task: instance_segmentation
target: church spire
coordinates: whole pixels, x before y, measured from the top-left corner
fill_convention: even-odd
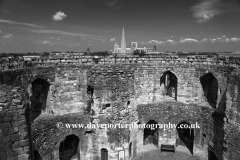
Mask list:
[[[125,38],[124,27],[124,23],[123,26],[122,36],[121,45],[121,53],[126,53],[126,45]]]

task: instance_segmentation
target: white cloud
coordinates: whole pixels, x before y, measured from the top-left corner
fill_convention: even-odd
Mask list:
[[[105,0],[104,4],[110,7],[110,9],[116,10],[121,8],[121,5],[119,4],[119,0]]]
[[[151,40],[147,43],[159,45],[160,44],[164,44],[166,42],[163,41]]]
[[[10,38],[14,36],[11,34],[6,34],[8,35],[4,35],[3,38]]]
[[[197,44],[206,43],[236,43],[240,42],[240,38],[235,37],[229,38],[224,37],[222,36],[223,37],[209,38],[205,38],[201,40],[199,40],[191,38],[180,38],[180,40],[179,41],[175,41],[171,39],[169,39],[165,41],[151,40],[147,42],[140,42],[139,44],[145,45],[152,44],[160,45],[167,44],[174,44],[179,45],[187,43],[193,43]]]
[[[140,44],[146,45],[149,44],[155,44],[159,45],[164,44],[178,44],[178,45],[186,43],[194,43],[198,44],[203,43],[235,43],[240,42],[240,38],[235,37],[229,38],[228,38],[224,36],[220,37],[212,38],[205,38],[201,40],[199,40],[191,38],[180,38],[180,40],[179,41],[175,41],[171,39],[166,40],[168,41],[163,41],[151,40],[148,42],[141,42]]]
[[[169,43],[176,43],[172,40],[170,39],[166,41]]]
[[[235,37],[231,38],[221,37],[223,38],[220,37],[216,37],[218,38],[208,38],[210,39],[205,38],[199,42],[205,43],[203,42],[208,43],[209,42],[214,43],[218,42],[225,43],[233,43],[240,42],[240,38]]]
[[[181,43],[188,42],[198,42],[198,40],[189,38],[184,38],[186,39],[181,39],[180,41]]]
[[[44,41],[41,43],[46,44],[51,44],[51,42],[49,41]]]
[[[115,38],[111,38],[113,39],[110,39],[110,41],[115,41]]]
[[[1,24],[2,23],[5,23],[15,25],[22,25],[32,27],[43,28],[43,26],[33,24],[27,23],[25,23],[13,21],[0,19]]]
[[[234,42],[240,41],[240,38],[234,37],[230,39],[233,43]]]
[[[224,10],[219,7],[222,0],[201,0],[201,2],[191,8],[192,11],[194,12],[193,17],[196,18],[198,23],[201,23],[206,22],[212,19],[216,16],[226,11]]]
[[[60,12],[56,12],[54,16],[53,14],[53,18],[52,16],[53,20],[58,21],[60,21],[66,18],[67,16],[64,12],[58,11]]]

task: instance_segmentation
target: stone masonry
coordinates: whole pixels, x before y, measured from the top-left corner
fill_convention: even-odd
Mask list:
[[[106,58],[104,63],[92,64],[52,66],[27,68],[0,71],[0,160],[26,160],[30,159],[57,160],[61,159],[94,160],[107,159],[116,160],[123,155],[127,159],[132,159],[141,153],[147,152],[158,149],[163,144],[172,144],[176,146],[184,146],[193,155],[201,159],[236,160],[240,157],[240,143],[239,139],[240,133],[240,111],[239,106],[240,72],[238,66],[229,65],[227,60],[218,59],[218,65],[207,63],[194,63],[194,59],[180,58],[165,62],[151,59],[151,63],[142,57],[137,59],[132,63],[124,63],[130,59],[121,59],[120,63],[110,65],[111,58]],[[111,128],[107,129],[70,127],[71,128],[57,128],[57,124],[82,124],[86,125],[107,124],[128,124],[132,123],[141,124],[183,124],[200,124],[200,128],[184,131],[180,131],[175,129],[151,131],[141,128],[137,129]],[[113,61],[120,60],[113,57]]]

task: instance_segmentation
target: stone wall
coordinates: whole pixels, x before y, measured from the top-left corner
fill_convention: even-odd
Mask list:
[[[188,105],[183,103],[175,102],[161,102],[156,104],[152,104],[138,105],[137,110],[139,121],[140,124],[146,124],[151,121],[155,121],[158,124],[162,125],[166,124],[170,126],[170,125],[177,125],[181,122],[186,122],[190,124],[199,124],[200,128],[193,129],[194,139],[193,148],[188,148],[190,152],[194,155],[201,154],[207,156],[207,147],[206,149],[208,143],[211,139],[210,133],[214,131],[207,126],[210,126],[212,122],[211,119],[211,115],[214,111],[214,109],[197,105]],[[173,127],[164,129],[163,126],[158,130],[158,136],[157,149],[162,144],[170,144],[177,145],[177,141],[178,137],[177,130]],[[131,131],[132,135],[131,141],[135,142],[137,149],[137,153],[145,152],[147,151],[156,149],[154,146],[144,145],[143,138],[145,133],[143,128],[138,129],[134,129]],[[203,142],[202,133],[206,135],[205,139]]]
[[[11,70],[0,72],[0,133],[0,145],[1,149],[0,154],[0,160],[14,159],[25,160],[32,157],[30,152],[31,148],[30,134],[28,125],[29,113],[30,109],[28,88],[31,81],[36,78],[36,74],[40,77],[48,77],[52,70],[51,68],[47,68],[43,69],[36,68],[33,70],[23,69],[15,70]]]
[[[76,127],[70,125],[75,124],[82,124],[86,126],[86,125],[90,123],[90,119],[88,115],[84,115],[80,113],[70,113],[72,114],[59,115],[55,115],[55,116],[47,114],[43,114],[41,115],[33,122],[32,127],[32,138],[35,150],[39,151],[40,154],[43,159],[50,160],[56,160],[60,158],[59,151],[61,142],[65,140],[67,136],[71,135],[75,135],[79,138],[79,142],[77,146],[79,146],[79,153],[78,153],[81,157],[80,158],[84,160],[87,160],[86,156],[87,150],[91,148],[92,146],[88,144],[88,136],[84,134],[88,131],[84,128]],[[69,128],[66,127],[65,124],[69,124]],[[60,124],[61,127],[57,127],[57,124]],[[91,152],[87,154],[94,154]],[[66,157],[67,153],[65,153]]]
[[[141,104],[154,103],[166,100],[173,100],[167,96],[164,95],[162,86],[160,86],[160,80],[166,71],[169,71],[174,74],[177,78],[177,87],[176,92],[177,96],[176,101],[183,102],[188,104],[190,103],[207,105],[208,103],[203,90],[202,86],[200,82],[200,77],[208,73],[212,73],[217,80],[219,88],[217,90],[217,97],[219,98],[217,103],[221,103],[219,97],[221,97],[225,91],[227,86],[227,74],[232,71],[231,67],[219,67],[203,65],[199,66],[199,65],[178,64],[168,63],[164,64],[158,63],[155,64],[148,64],[140,65],[135,73],[135,96],[137,104]]]
[[[134,65],[117,65],[102,65],[94,66],[88,70],[88,85],[93,88],[93,100],[92,109],[94,110],[93,121],[94,124],[119,124],[117,123],[125,124],[129,124],[129,116],[128,107],[131,103],[134,96],[134,73],[135,69]],[[108,153],[109,159],[116,160],[118,159],[118,151],[114,149],[123,144],[125,146],[124,151],[126,156],[128,156],[128,139],[129,133],[127,129],[96,129],[96,133],[94,136],[93,142],[95,147],[96,156],[101,157],[101,149],[107,149]]]
[[[151,55],[150,54],[144,55],[118,55],[100,56],[88,55],[84,56],[74,57],[70,54],[66,54],[61,56],[51,56],[46,59],[42,61],[30,61],[26,62],[21,56],[15,59],[11,59],[7,58],[1,62],[1,70],[5,70],[17,68],[31,68],[43,66],[51,66],[55,67],[64,66],[71,66],[78,67],[83,65],[106,64],[120,64],[153,63],[169,63],[196,64],[200,65],[203,64],[208,65],[229,66],[238,67],[240,64],[240,58],[238,57],[221,56],[211,55],[174,55],[176,54],[168,55],[157,54]]]
[[[84,112],[87,103],[87,99],[86,95],[87,91],[87,68],[71,68],[65,67],[67,68],[62,67],[64,68],[57,68],[55,75],[54,83],[52,85],[50,89],[50,102],[51,110],[52,110],[54,114],[61,114],[80,112]]]
[[[235,159],[239,159],[240,153],[240,144],[239,140],[240,132],[240,112],[239,103],[240,99],[239,95],[240,87],[240,83],[239,70],[235,70],[231,75],[229,78],[229,84],[228,89],[226,93],[226,109],[225,114],[226,112],[226,116],[224,119],[224,138],[225,142],[224,147],[224,159],[228,160]]]
[[[208,150],[214,153],[218,159],[236,159],[239,155],[239,147],[237,139],[239,135],[238,121],[240,121],[238,113],[239,71],[227,66],[199,65],[195,59],[183,58],[157,59],[150,63],[141,63],[152,58],[140,57],[136,59],[126,58],[116,59],[119,63],[123,63],[128,60],[128,64],[104,64],[90,65],[47,67],[38,67],[30,69],[9,70],[0,73],[0,147],[4,149],[0,151],[0,160],[33,158],[33,150],[39,153],[42,159],[59,159],[59,150],[60,144],[64,138],[72,134],[79,138],[78,149],[81,155],[80,159],[100,159],[102,150],[107,151],[110,159],[117,159],[118,153],[116,149],[119,145],[123,145],[126,157],[128,157],[130,141],[131,145],[132,158],[142,151],[146,151],[143,143],[144,130],[131,130],[131,135],[128,129],[72,129],[59,131],[56,127],[56,122],[86,124],[91,122],[95,124],[102,123],[119,123],[123,124],[136,123],[148,123],[151,119],[161,124],[170,122],[177,124],[184,120],[190,123],[200,122],[201,129],[194,131],[194,141],[193,154],[203,155],[207,160]],[[163,143],[165,138],[175,142],[178,136],[174,130],[159,133],[159,145]],[[204,87],[200,79],[206,75],[215,77],[214,88]],[[215,91],[211,95],[216,98],[216,104],[212,105],[212,102],[207,95],[209,89]],[[36,107],[39,101],[39,112],[33,119],[31,115]],[[129,62],[142,61],[138,64],[129,64]],[[41,89],[46,83],[49,89]],[[171,135],[164,138],[164,133]],[[207,83],[208,76],[203,83]],[[38,98],[38,93],[43,96]]]

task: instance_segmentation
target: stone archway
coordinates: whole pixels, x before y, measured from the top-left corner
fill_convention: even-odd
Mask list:
[[[184,121],[183,121],[179,123],[176,128],[177,130],[178,135],[177,142],[176,142],[178,147],[178,145],[185,146],[186,146],[191,153],[192,155],[193,153],[194,137],[194,130],[190,128],[191,126],[188,122]]]
[[[66,137],[60,144],[59,149],[59,156],[60,160],[80,160],[80,154],[78,149],[79,141],[80,141],[78,137],[75,135],[72,134],[67,136]]]
[[[175,74],[170,71],[165,71],[167,72],[164,72],[160,79],[160,83],[161,93],[162,94],[166,96],[168,96],[174,98],[177,102],[177,91],[178,79]]]
[[[28,126],[29,140],[30,156],[33,160],[34,157],[37,153],[33,149],[31,125],[34,121],[46,108],[48,93],[50,84],[49,84],[47,80],[40,78],[36,78],[29,84],[28,93],[29,97],[29,101],[27,102],[26,103],[25,117],[27,126]]]
[[[146,125],[146,126],[144,129],[143,144],[143,145],[152,144],[158,147],[158,136],[159,138],[158,128],[156,126],[158,123],[156,121],[152,120],[150,120]],[[150,128],[152,127],[147,127],[147,126],[151,126],[151,125],[153,126],[154,124],[154,127]]]
[[[104,148],[102,148],[101,151],[101,160],[108,160],[108,150]]]
[[[204,94],[204,95],[206,98],[210,106],[213,106],[211,107],[216,108],[217,101],[218,97],[218,82],[216,78],[214,77],[212,73],[208,73],[200,77],[200,82],[202,86]]]
[[[42,159],[39,152],[36,150],[34,150],[33,153],[34,160],[42,160]]]
[[[30,96],[31,108],[31,122],[33,122],[42,112],[42,111],[46,110],[46,106],[48,93],[50,84],[45,80],[40,78],[36,78],[31,84]]]

